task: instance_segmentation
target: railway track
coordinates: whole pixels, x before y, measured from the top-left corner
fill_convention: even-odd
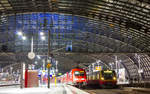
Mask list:
[[[21,84],[9,84],[7,85],[0,85],[0,87],[8,87],[15,86],[19,86]]]
[[[91,94],[124,94],[120,92],[122,92],[122,91],[118,89],[92,89],[94,90],[90,89],[92,90],[87,89],[83,90]]]
[[[107,89],[93,88],[87,88],[85,89],[81,89],[89,93],[90,94],[150,94],[150,90],[148,89],[144,89],[138,88],[140,89],[135,89],[131,90],[131,88],[129,89]]]

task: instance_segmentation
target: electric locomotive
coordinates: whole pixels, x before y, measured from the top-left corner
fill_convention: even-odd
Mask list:
[[[87,83],[86,84],[87,80],[86,73],[84,69],[78,68],[74,68],[76,69],[72,69],[70,73],[69,72],[70,80],[71,84],[80,88],[81,87],[85,86]]]
[[[75,68],[73,69],[69,72],[68,72],[61,77],[61,82],[64,83],[72,85],[80,88],[86,86],[87,84],[87,78],[85,70],[81,68]]]

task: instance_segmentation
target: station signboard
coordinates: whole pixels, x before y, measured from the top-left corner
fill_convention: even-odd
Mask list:
[[[102,66],[97,66],[94,68],[98,71],[102,70],[101,67]]]
[[[49,62],[47,65],[47,68],[50,68],[51,66],[51,64]]]
[[[51,78],[54,76],[50,75],[50,79]]]
[[[102,70],[102,66],[95,66],[94,70],[92,71],[94,72],[101,71]]]

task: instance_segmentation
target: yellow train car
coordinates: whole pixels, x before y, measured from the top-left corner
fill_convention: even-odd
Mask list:
[[[94,72],[87,74],[87,84],[90,85],[95,85],[96,87],[96,85],[101,87],[102,88],[113,88],[117,87],[116,83],[117,85],[117,81],[116,72],[113,70],[102,70],[100,71]]]

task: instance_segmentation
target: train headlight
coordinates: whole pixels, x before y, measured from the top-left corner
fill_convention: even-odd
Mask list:
[[[83,78],[81,78],[81,80],[86,80]]]
[[[104,77],[101,77],[101,80],[104,80]]]
[[[79,78],[75,78],[75,81],[79,80],[77,79]]]
[[[116,80],[116,77],[113,77],[113,80]]]

